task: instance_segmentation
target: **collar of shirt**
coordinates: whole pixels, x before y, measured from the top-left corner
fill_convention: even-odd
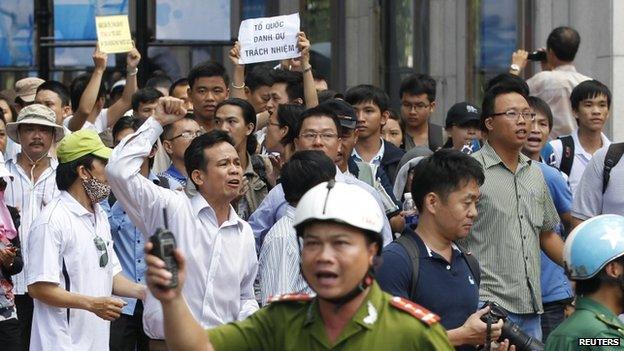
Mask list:
[[[18,155],[16,155],[15,159],[10,159],[5,162],[7,169],[12,173],[16,173],[11,171],[12,168],[18,174],[14,174],[14,176],[20,176],[26,179],[30,182],[30,170],[24,170],[17,162]],[[57,159],[49,156],[48,157],[50,161],[50,165],[41,175],[36,182],[38,183],[45,179],[50,175],[54,175],[59,163]]]
[[[60,198],[61,202],[66,206],[68,210],[75,214],[77,217],[88,216],[93,216],[99,214],[99,212],[103,211],[99,203],[93,204],[94,210],[93,214],[80,204],[69,192],[65,191],[61,191]]]
[[[384,139],[380,139],[381,143],[381,145],[377,153],[371,160],[369,163],[379,165],[384,155],[385,150],[385,146],[383,140]],[[358,153],[355,147],[352,152],[352,156],[358,161],[363,162],[362,158]]]
[[[578,134],[579,131],[577,127],[571,135],[574,143],[574,153],[575,155],[579,155],[583,156],[588,162],[592,157],[592,155],[585,151],[585,150],[580,142]],[[601,138],[603,147],[611,144],[611,141],[603,134],[605,133],[601,133]]]
[[[496,165],[501,164],[506,168],[506,167],[500,157],[487,141],[486,141],[480,151],[480,154],[483,159],[485,169],[491,168],[491,167]],[[523,154],[519,152],[518,160],[519,164],[517,171],[526,166],[530,165],[531,161],[528,157]]]
[[[574,65],[570,64],[564,64],[566,65],[561,65],[559,66],[554,68],[553,71],[562,71],[573,72],[577,72],[577,71]]]
[[[352,319],[348,323],[332,345],[338,345],[342,342],[361,330],[363,328],[367,330],[373,329],[379,317],[378,315],[384,306],[383,292],[375,280],[370,287],[368,294],[359,307]],[[326,335],[324,323],[318,307],[318,297],[309,305],[306,318],[303,324],[303,328],[310,328],[310,334],[327,349],[331,348],[329,341]]]
[[[198,194],[191,198],[191,203],[193,210],[195,216],[199,217],[201,213],[205,211],[208,215],[210,221],[212,221],[216,228],[237,225],[238,227],[238,233],[241,234],[243,229],[243,220],[237,215],[235,210],[230,204],[229,209],[229,213],[228,220],[224,222],[221,226],[219,226],[214,209],[210,205],[202,195]]]
[[[172,163],[167,169],[165,172],[178,181],[183,184],[186,182],[187,178],[178,171]]]
[[[287,205],[285,216],[286,216],[290,219],[294,219],[295,213],[296,208],[291,205]]]
[[[590,298],[586,297],[579,297],[576,304],[576,310],[587,310],[593,313],[598,316],[603,317],[603,320],[616,321],[619,325],[623,325],[619,320],[617,315],[612,311],[605,306],[598,302]]]

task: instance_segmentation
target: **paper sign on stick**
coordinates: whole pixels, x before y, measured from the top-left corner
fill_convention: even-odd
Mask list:
[[[131,37],[129,23],[127,15],[115,15],[111,16],[95,16],[96,29],[100,51],[107,53],[121,53],[130,51],[133,47],[133,43]]]
[[[239,63],[245,64],[294,58],[301,56],[297,47],[297,33],[299,32],[300,24],[299,13],[281,16],[250,19],[242,21],[239,29],[239,35],[238,39],[241,45],[240,58]]]

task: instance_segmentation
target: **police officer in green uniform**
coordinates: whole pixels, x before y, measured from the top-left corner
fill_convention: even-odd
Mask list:
[[[624,217],[610,214],[597,216],[582,223],[570,234],[564,245],[564,259],[570,279],[575,280],[577,299],[575,312],[551,333],[546,343],[545,351],[588,350],[624,350],[624,324],[618,319],[618,315],[624,313]]]
[[[382,242],[381,236],[383,213],[372,196],[360,187],[332,181],[316,185],[301,198],[296,209],[294,224],[297,234],[302,239],[301,272],[317,296],[299,295],[284,295],[274,298],[271,304],[244,320],[228,324],[206,331],[195,321],[180,293],[185,274],[184,259],[179,251],[175,252],[179,267],[179,286],[175,289],[163,290],[157,286],[168,283],[171,275],[164,267],[163,262],[154,256],[146,255],[148,285],[154,296],[162,302],[166,342],[170,350],[348,350],[453,350],[442,326],[438,323],[439,317],[414,303],[400,298],[395,298],[381,291],[373,277],[374,268]]]

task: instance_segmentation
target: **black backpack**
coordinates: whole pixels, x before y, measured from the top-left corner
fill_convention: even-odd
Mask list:
[[[620,143],[614,143],[610,144],[605,157],[603,172],[603,184],[602,193],[604,194],[608,185],[610,178],[610,173],[612,169],[619,161],[624,153],[624,142]]]
[[[572,136],[568,134],[568,136],[559,137],[558,139],[562,141],[562,150],[561,161],[560,165],[559,170],[566,174],[568,176],[570,176],[572,166],[574,159],[574,154],[575,150],[574,143]]]
[[[410,284],[409,300],[414,301],[417,293],[417,284],[419,273],[419,263],[420,251],[415,238],[411,237],[418,234],[407,228],[400,237],[395,241],[405,249],[412,263],[412,278]],[[473,255],[455,243],[462,252],[478,287],[480,284],[480,272],[479,263]]]

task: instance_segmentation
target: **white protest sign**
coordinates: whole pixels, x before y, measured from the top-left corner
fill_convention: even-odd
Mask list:
[[[239,30],[239,35],[238,39],[241,46],[239,63],[245,64],[294,58],[300,56],[297,46],[297,34],[300,29],[300,22],[299,13],[289,15],[242,20]]]

